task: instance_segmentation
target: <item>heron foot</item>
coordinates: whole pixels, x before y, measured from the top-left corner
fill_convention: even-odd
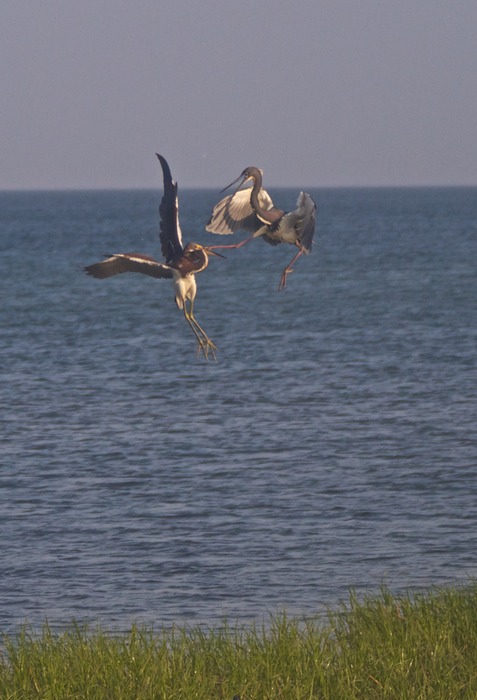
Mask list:
[[[216,352],[218,349],[216,345],[207,337],[204,337],[199,340],[197,348],[196,357],[203,353],[205,359],[208,360],[209,358],[209,351],[211,354],[213,359],[216,360]]]
[[[278,288],[279,291],[285,288],[286,288],[286,286],[287,276],[294,271],[293,268],[285,268],[283,271]]]
[[[193,315],[190,320],[192,321],[198,343],[197,356],[202,352],[206,360],[208,360],[209,351],[211,353],[214,360],[216,360],[216,354],[215,354],[218,349],[214,342],[209,338],[204,330],[197,321]]]
[[[293,265],[303,253],[303,251],[301,248],[296,255],[292,259],[287,266],[283,271],[279,286],[279,290],[280,290],[286,287],[286,279],[288,275],[294,271]]]
[[[191,310],[188,312],[184,303],[184,315],[194,334],[198,343],[196,355],[198,357],[202,352],[205,359],[209,360],[209,351],[215,361],[216,359],[216,355],[217,347],[210,339],[197,321],[193,313],[193,305],[191,302]]]

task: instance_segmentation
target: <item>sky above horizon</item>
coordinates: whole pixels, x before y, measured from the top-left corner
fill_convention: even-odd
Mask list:
[[[477,185],[477,40],[477,2],[473,0],[272,0],[229,2],[222,0],[80,0],[3,0],[0,16],[0,71],[2,94],[0,189],[142,188],[163,186],[155,151],[165,155],[181,187],[224,187],[250,164],[264,169],[264,186]]]

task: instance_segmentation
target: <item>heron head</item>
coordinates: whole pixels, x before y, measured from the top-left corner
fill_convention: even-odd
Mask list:
[[[238,178],[237,178],[231,183],[226,187],[221,190],[221,194],[222,193],[234,185],[238,182],[240,182],[236,189],[236,191],[244,184],[251,179],[254,183],[257,181],[261,184],[262,177],[263,171],[253,166],[251,166],[244,169]]]
[[[191,242],[186,245],[184,249],[184,253],[188,253],[201,250],[204,248],[199,244],[194,242]]]
[[[200,251],[204,251],[207,255],[211,255],[223,258],[225,259],[225,256],[222,255],[213,251],[212,249],[214,246],[210,247],[206,246],[202,246],[201,244],[195,243],[190,243],[186,245],[184,251],[184,255],[193,254]]]
[[[263,170],[253,166],[250,166],[243,171],[240,177],[244,178],[243,183],[250,179],[255,181],[260,178],[261,179],[263,175]]]

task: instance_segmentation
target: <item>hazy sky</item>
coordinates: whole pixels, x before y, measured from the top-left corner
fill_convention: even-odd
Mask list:
[[[250,164],[265,169],[265,186],[308,186],[420,184],[477,184],[477,0],[0,0],[0,82],[1,88],[0,189],[35,188],[157,187],[163,185],[154,152],[159,151],[169,160],[173,174],[182,187],[226,185]]]

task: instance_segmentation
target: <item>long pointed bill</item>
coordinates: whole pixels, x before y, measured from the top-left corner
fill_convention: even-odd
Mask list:
[[[213,248],[215,248],[215,246],[208,246],[204,247],[204,249],[208,254],[219,257],[225,259],[227,258],[225,256],[218,253],[214,252]],[[216,246],[219,247],[221,246]]]
[[[220,193],[223,193],[234,185],[241,180],[241,181],[237,188],[236,187],[236,191],[249,179],[248,176],[245,176],[241,174],[241,175],[232,182],[227,186],[220,191]]]

